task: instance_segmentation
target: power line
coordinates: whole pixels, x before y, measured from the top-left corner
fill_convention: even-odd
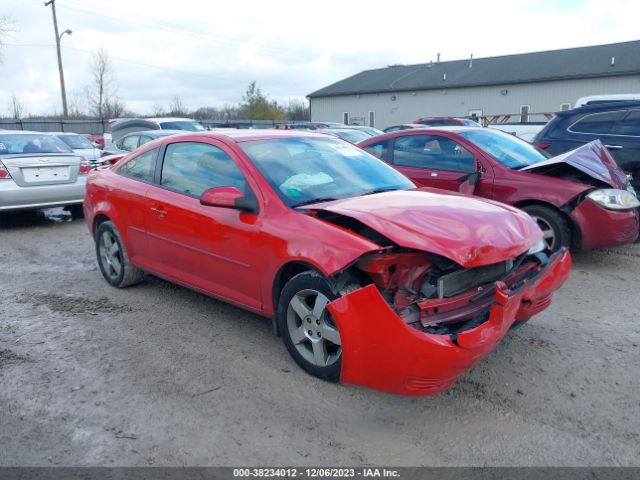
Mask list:
[[[70,8],[91,16],[100,16],[109,18],[120,22],[124,22],[140,26],[153,27],[161,29],[174,34],[235,46],[243,46],[245,42],[235,40],[225,36],[183,29],[144,17],[137,16],[126,11],[126,16],[113,13],[114,9],[111,8],[107,11],[98,5],[84,1],[80,3],[75,0],[65,0],[65,4]],[[300,56],[301,55],[310,56],[314,54],[307,50],[296,49],[270,46],[259,42],[251,42],[255,45],[260,46],[263,50],[270,51],[277,55],[287,54]]]
[[[222,77],[209,74],[188,71],[150,64],[116,56],[109,54],[110,58],[117,61],[129,63],[150,68],[169,71],[186,75],[205,77],[210,79],[229,80],[229,77]],[[7,46],[20,47],[49,48],[56,47],[52,44],[27,44],[5,43],[3,44]],[[60,48],[74,50],[85,54],[92,55],[92,51],[66,45],[64,45]]]

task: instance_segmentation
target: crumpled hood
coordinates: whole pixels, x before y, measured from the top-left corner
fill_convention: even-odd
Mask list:
[[[408,191],[394,191],[309,205],[304,208],[330,212],[354,218],[383,235],[400,246],[433,253],[446,257],[466,267],[472,267],[500,262],[520,255],[540,241],[542,233],[536,223],[523,211],[491,201],[430,188],[422,188]]]
[[[627,189],[628,181],[626,174],[617,164],[600,140],[595,140],[563,154],[548,159],[527,167],[522,168],[521,171],[526,171],[534,173],[543,173],[539,170],[544,170],[550,166],[561,163],[566,163],[595,179],[602,181],[614,188]]]

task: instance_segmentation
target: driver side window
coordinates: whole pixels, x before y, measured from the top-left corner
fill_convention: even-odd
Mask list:
[[[191,142],[169,144],[166,149],[162,168],[161,185],[175,191],[199,198],[206,190],[216,187],[235,187],[244,192],[246,182],[244,176],[230,156],[220,148],[207,144]]]
[[[437,135],[410,135],[397,137],[394,142],[393,155],[393,164],[401,166],[470,173],[475,171],[475,164],[474,155],[459,143],[449,138]]]

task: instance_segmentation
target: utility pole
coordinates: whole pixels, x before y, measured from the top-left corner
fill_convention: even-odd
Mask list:
[[[67,30],[61,35],[59,35],[57,21],[55,6],[55,0],[50,0],[44,3],[45,7],[51,5],[52,9],[54,27],[57,51],[58,64],[62,98],[63,116],[65,119],[68,115],[65,85],[62,63],[60,43],[61,38],[64,33],[71,33],[71,31]]]

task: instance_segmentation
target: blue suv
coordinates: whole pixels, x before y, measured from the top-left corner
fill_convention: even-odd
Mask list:
[[[622,170],[633,175],[632,184],[636,190],[640,192],[640,101],[619,101],[615,102],[588,105],[571,110],[559,112],[536,136],[533,142],[536,146],[555,156],[578,147],[599,138],[612,155]]]

